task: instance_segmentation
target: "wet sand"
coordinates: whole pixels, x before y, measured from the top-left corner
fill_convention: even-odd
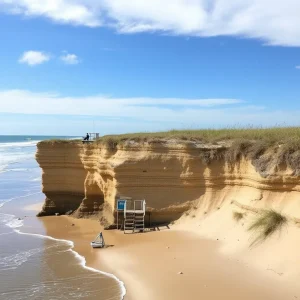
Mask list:
[[[75,243],[74,250],[85,257],[88,266],[107,272],[112,273],[125,283],[127,291],[125,300],[161,300],[198,299],[215,300],[219,299],[242,300],[258,299],[265,300],[286,300],[295,298],[281,283],[271,279],[263,274],[256,272],[249,266],[243,264],[233,257],[227,257],[218,253],[219,241],[211,241],[202,239],[194,234],[162,227],[160,231],[137,234],[124,234],[120,230],[104,231],[97,221],[86,219],[76,219],[64,216],[46,217],[39,219],[44,226],[47,234],[55,238],[71,240]],[[104,249],[92,249],[90,243],[100,231],[103,231],[105,241],[108,247]]]
[[[70,238],[66,239],[57,236],[58,240],[55,240],[55,235],[49,235],[47,229],[44,225],[43,218],[38,218],[34,215],[41,209],[42,203],[29,204],[24,207],[15,208],[12,204],[5,207],[18,216],[25,223],[20,229],[19,239],[22,239],[22,244],[39,244],[40,255],[36,260],[28,261],[27,265],[21,270],[14,271],[21,274],[30,270],[30,274],[23,276],[16,281],[11,280],[11,287],[9,288],[10,282],[4,282],[7,289],[11,290],[7,299],[22,299],[18,296],[24,292],[24,299],[41,299],[35,293],[35,289],[39,291],[44,290],[47,292],[43,297],[43,299],[70,299],[79,298],[83,299],[114,300],[120,300],[123,292],[120,282],[108,274],[105,274],[97,269],[84,268],[85,260],[76,253],[71,251],[72,247],[72,243]],[[58,228],[63,224],[55,222],[61,218],[57,217],[50,223]],[[30,290],[26,287],[32,286],[31,281],[35,284]],[[28,283],[25,278],[30,278]],[[67,240],[63,243],[61,240]],[[34,276],[37,276],[36,280]]]

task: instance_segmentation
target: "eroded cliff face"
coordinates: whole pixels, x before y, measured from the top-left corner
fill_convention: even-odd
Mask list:
[[[93,215],[103,219],[109,224],[114,223],[114,215],[117,197],[130,197],[134,199],[145,199],[147,204],[147,210],[152,223],[163,223],[178,219],[185,212],[197,207],[206,213],[212,210],[219,209],[224,205],[228,205],[234,201],[244,205],[263,208],[272,202],[272,198],[281,199],[280,203],[292,195],[293,201],[288,201],[291,207],[299,208],[300,202],[295,200],[300,194],[300,179],[286,166],[276,166],[269,163],[269,169],[262,174],[257,169],[256,162],[242,157],[234,163],[228,163],[222,154],[229,147],[225,143],[205,144],[172,140],[166,141],[137,143],[130,140],[112,149],[104,145],[98,144],[87,145],[76,142],[70,143],[55,143],[43,142],[39,143],[36,158],[43,171],[42,179],[43,189],[46,199],[41,215],[61,214],[71,211],[78,216]],[[214,157],[207,162],[207,156]]]

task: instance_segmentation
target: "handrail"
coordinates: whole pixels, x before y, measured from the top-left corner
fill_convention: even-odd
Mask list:
[[[144,214],[145,216],[146,206],[146,201],[144,200],[132,200],[132,203],[130,200],[126,200],[124,204],[124,216],[126,215],[127,211],[133,212],[138,211],[142,211]],[[129,201],[128,203],[126,202]]]

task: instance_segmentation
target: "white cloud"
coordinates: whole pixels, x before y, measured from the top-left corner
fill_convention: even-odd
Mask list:
[[[38,115],[51,115],[56,116],[61,115],[60,120],[66,124],[69,118],[82,122],[84,116],[92,119],[86,121],[91,125],[91,121],[94,117],[98,119],[100,123],[105,125],[101,130],[107,133],[112,132],[122,132],[148,130],[162,130],[176,128],[220,127],[229,126],[246,126],[250,124],[254,126],[295,125],[299,125],[299,111],[292,108],[289,110],[275,110],[258,106],[254,106],[242,101],[234,99],[199,99],[193,100],[189,99],[129,98],[114,98],[102,96],[74,97],[63,97],[57,94],[43,93],[37,93],[21,90],[10,90],[6,91],[0,91],[0,113],[13,113],[32,116],[30,119],[33,125]],[[54,120],[53,123],[44,123],[43,128],[48,131],[56,126]],[[14,121],[22,117],[14,117]]]
[[[78,0],[74,1],[68,0],[0,0],[0,8],[8,13],[21,14],[28,16],[35,16],[46,17],[56,22],[93,27],[100,26],[116,27],[119,32],[128,33],[155,31],[177,35],[200,36],[236,36],[259,39],[268,44],[288,46],[300,46],[300,0],[294,0],[277,1],[271,0],[163,0],[115,0]]]
[[[69,54],[67,53],[63,55],[59,58],[66,64],[75,65],[79,63],[79,59],[77,55],[73,54]]]
[[[77,1],[69,0],[4,0],[0,0],[0,9],[1,9],[8,13],[15,14],[21,14],[27,16],[31,16],[36,17],[40,16],[49,18],[56,22],[63,23],[68,23],[76,25],[82,25],[92,27],[100,26],[101,24],[99,17],[99,12],[95,10],[95,5],[89,5],[88,1],[76,0]]]
[[[151,111],[157,111],[161,112],[168,111],[172,112],[177,111],[176,114],[182,114],[182,111],[190,109],[200,109],[216,107],[226,107],[232,105],[242,104],[243,101],[236,99],[204,99],[160,98],[115,98],[103,96],[71,97],[63,97],[58,94],[44,93],[36,93],[24,90],[9,90],[7,91],[0,91],[0,113],[46,114],[69,115],[99,115],[107,117],[141,117],[140,113],[145,114],[146,119],[156,118],[156,116],[146,116]]]
[[[299,69],[300,69],[300,65],[299,65],[294,68]]]
[[[38,65],[46,62],[50,60],[50,55],[43,52],[37,51],[28,51],[23,53],[19,60],[19,63],[27,64],[31,66]]]

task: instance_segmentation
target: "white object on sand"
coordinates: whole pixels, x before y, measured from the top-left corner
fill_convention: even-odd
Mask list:
[[[96,236],[95,240],[91,242],[91,246],[94,248],[103,248],[105,245],[104,239],[102,233],[102,231],[100,234]]]

